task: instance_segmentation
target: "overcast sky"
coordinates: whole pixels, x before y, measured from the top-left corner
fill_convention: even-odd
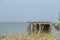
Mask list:
[[[0,0],[0,22],[24,22],[34,20],[45,20],[58,21],[58,18],[57,20],[58,16],[58,12],[60,12],[60,0]]]
[[[3,23],[6,22],[20,22],[33,21],[38,21],[36,20],[40,21],[41,19],[41,21],[46,20],[56,22],[58,21],[58,14],[60,11],[60,0],[0,0],[0,22],[4,22],[2,23],[0,23],[0,27],[1,29],[0,30],[4,35],[9,32],[16,33],[20,32],[25,31],[26,27],[22,27],[24,26],[26,26],[19,23]]]

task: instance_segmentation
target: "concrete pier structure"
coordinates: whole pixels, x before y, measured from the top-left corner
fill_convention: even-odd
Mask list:
[[[42,21],[40,22],[27,22],[28,26],[27,24],[27,30],[29,34],[34,33],[32,32],[37,32],[38,34],[38,31],[45,32],[50,32],[52,28],[52,22],[47,22],[43,21],[45,22]]]

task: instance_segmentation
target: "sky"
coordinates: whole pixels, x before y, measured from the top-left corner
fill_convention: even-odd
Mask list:
[[[57,22],[58,20],[58,14],[60,11],[60,0],[0,0],[0,22],[23,22],[32,21],[36,21],[47,20]]]
[[[60,0],[0,0],[0,22],[54,21],[53,22],[58,22],[58,16],[59,14],[58,14],[60,12]],[[14,27],[12,28],[12,24],[0,23],[1,30],[0,31],[2,31],[3,32],[3,34],[7,32],[12,32],[15,33],[15,31],[16,31],[17,34],[19,32],[19,30],[22,30],[26,28],[22,28],[20,24],[17,23],[16,25],[13,25]],[[18,30],[16,28],[18,26]],[[11,26],[11,29],[10,26]],[[5,27],[7,27],[5,28]],[[14,30],[16,30],[14,31]],[[4,24],[5,24],[5,25]],[[16,27],[15,27],[16,26]],[[6,29],[7,28],[7,29]],[[12,31],[13,30],[13,31]]]

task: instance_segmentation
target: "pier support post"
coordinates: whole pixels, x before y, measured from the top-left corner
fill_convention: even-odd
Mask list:
[[[28,34],[31,34],[31,22],[30,24],[29,22],[27,27],[29,28],[27,28]]]

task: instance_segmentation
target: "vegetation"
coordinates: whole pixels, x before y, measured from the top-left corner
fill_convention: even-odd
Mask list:
[[[30,35],[24,35],[26,34],[20,35],[15,36],[17,35],[14,36],[10,35],[6,35],[8,36],[4,39],[7,40],[58,40],[56,39],[60,40],[57,38],[52,37],[50,33],[41,33],[39,32],[38,34],[34,33]]]
[[[0,36],[0,40],[1,40],[1,34]]]
[[[60,32],[60,23],[57,24],[57,28]]]

